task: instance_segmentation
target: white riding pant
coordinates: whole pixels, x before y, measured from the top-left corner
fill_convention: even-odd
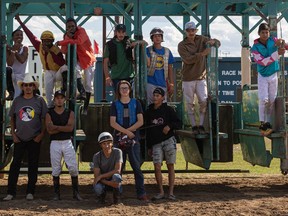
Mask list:
[[[91,66],[87,67],[89,68],[84,69],[84,81],[83,85],[86,92],[91,93],[92,91],[93,82],[94,78],[94,73],[95,69],[93,65]],[[82,78],[81,75],[82,68],[81,67],[78,62],[76,66],[77,78]]]
[[[54,107],[53,106],[53,97],[54,89],[56,81],[61,81],[62,83],[62,72],[66,71],[68,70],[67,65],[64,65],[60,67],[58,71],[49,70],[45,70],[44,79],[44,83],[45,91],[47,102],[48,108]]]
[[[67,140],[53,140],[51,141],[50,150],[50,154],[52,169],[52,176],[58,177],[61,173],[62,169],[61,160],[62,162],[62,155],[67,166],[67,168],[71,176],[78,176],[78,167],[76,158],[76,154],[71,140],[69,139]]]
[[[183,92],[183,96],[185,103],[186,109],[191,122],[192,126],[196,126],[195,119],[195,115],[194,117],[195,112],[194,105],[195,107],[194,97],[195,93],[197,97],[199,105],[199,110],[200,120],[199,125],[203,125],[204,121],[204,119],[207,107],[207,84],[206,80],[196,80],[194,81],[183,81],[182,84]]]
[[[21,74],[18,74],[12,73],[12,79],[14,90],[14,99],[20,95],[22,91],[19,87],[17,83],[19,81],[23,81],[26,74],[25,73]]]
[[[271,116],[272,116],[274,112],[274,108],[275,100],[277,95],[278,83],[278,78],[277,73],[275,73],[268,77],[264,77],[259,74],[261,73],[258,73],[258,89],[259,109],[259,120],[265,122],[270,122],[271,124]]]

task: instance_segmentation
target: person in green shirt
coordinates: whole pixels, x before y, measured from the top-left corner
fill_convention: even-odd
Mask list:
[[[126,26],[123,24],[119,24],[115,26],[115,36],[111,40],[107,42],[105,46],[103,58],[104,66],[104,71],[106,83],[107,86],[113,86],[115,93],[116,91],[118,82],[122,80],[126,80],[132,85],[134,79],[135,73],[133,62],[134,61],[132,53],[133,48],[139,43],[145,44],[147,42],[143,41],[137,41],[133,40],[128,36],[126,34]],[[111,73],[109,73],[109,66],[111,69]]]

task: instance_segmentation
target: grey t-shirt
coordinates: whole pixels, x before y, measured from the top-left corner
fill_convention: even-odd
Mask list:
[[[121,150],[117,148],[113,148],[112,151],[112,152],[109,158],[108,157],[107,159],[102,150],[94,154],[93,158],[94,168],[100,168],[100,170],[101,174],[110,172],[111,171],[115,169],[116,162],[117,163],[123,163],[122,151]]]
[[[27,141],[31,140],[36,136],[41,133],[42,123],[42,119],[44,119],[47,112],[48,111],[46,103],[42,97],[37,95],[33,97],[30,99],[26,99],[21,95],[20,95],[13,101],[9,114],[10,117],[14,117],[16,121],[15,127],[16,131],[15,131],[18,138],[22,141]]]

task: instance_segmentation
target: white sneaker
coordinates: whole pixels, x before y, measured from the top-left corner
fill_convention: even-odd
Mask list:
[[[30,193],[26,195],[26,200],[33,200],[34,198],[33,194]]]
[[[9,201],[13,200],[14,196],[10,194],[8,194],[4,199],[3,197],[3,201]]]

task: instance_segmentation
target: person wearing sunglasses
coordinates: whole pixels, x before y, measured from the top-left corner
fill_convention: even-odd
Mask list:
[[[36,93],[39,87],[39,83],[32,78],[29,74],[26,74],[24,80],[17,83],[22,92],[19,96],[14,99],[9,114],[10,118],[11,130],[14,146],[13,159],[9,171],[7,196],[2,200],[9,201],[15,198],[16,194],[16,188],[20,170],[22,160],[25,152],[28,152],[28,183],[26,191],[26,200],[34,200],[35,187],[38,175],[38,165],[41,141],[44,135],[45,129],[44,121],[46,113],[48,111],[46,103],[44,99]]]

